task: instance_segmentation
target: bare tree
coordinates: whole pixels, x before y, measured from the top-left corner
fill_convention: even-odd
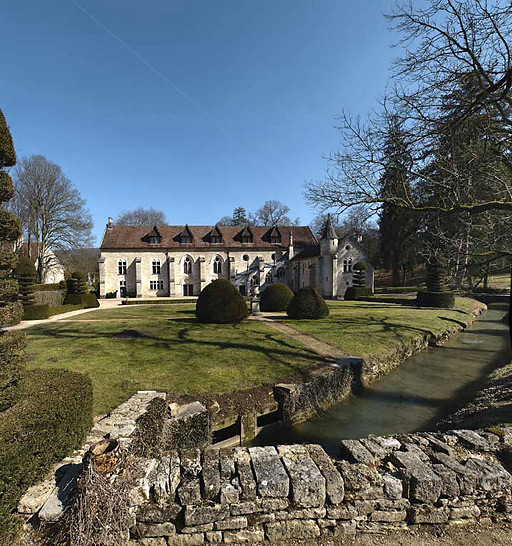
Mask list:
[[[265,226],[288,225],[297,225],[300,223],[300,219],[291,220],[288,214],[290,210],[289,207],[276,200],[268,200],[254,213],[253,217],[256,224]]]
[[[93,225],[92,219],[83,199],[78,191],[64,174],[59,166],[40,155],[21,159],[13,172],[17,191],[14,209],[19,211],[24,233],[29,243],[33,242],[37,243],[38,279],[44,278],[44,273],[54,265],[54,258],[50,250],[55,251],[92,246],[93,239],[91,232]]]
[[[402,37],[399,43],[404,49],[404,54],[396,61],[388,98],[382,100],[380,113],[374,113],[364,122],[344,114],[341,118],[342,148],[330,156],[328,171],[324,180],[306,184],[306,198],[313,205],[323,210],[333,207],[339,211],[364,203],[375,210],[388,203],[420,213],[432,212],[476,214],[491,210],[512,210],[512,157],[510,144],[512,133],[512,61],[510,51],[512,40],[512,4],[508,1],[465,0],[456,2],[451,0],[431,0],[426,8],[414,8],[409,1],[398,7],[388,19]],[[427,167],[435,158],[439,140],[455,136],[461,123],[474,114],[478,115],[482,145],[467,150],[465,162],[473,167],[486,164],[489,154],[501,153],[502,169],[482,170],[487,180],[477,186],[468,181],[467,174],[458,169],[459,161],[443,163],[444,176],[432,176]],[[389,195],[381,194],[379,182],[385,168],[384,146],[387,126],[392,117],[403,125],[405,137],[411,150],[409,177],[413,184],[411,190]],[[426,182],[444,198],[433,203],[429,195],[415,190],[414,182],[422,185]],[[448,116],[444,105],[449,96],[457,105]],[[464,77],[471,79],[471,92],[460,83]],[[480,191],[483,185],[491,191]]]
[[[142,207],[139,207],[135,209],[121,213],[116,220],[116,224],[128,226],[145,226],[164,225],[167,223],[164,212],[152,208],[146,209]]]

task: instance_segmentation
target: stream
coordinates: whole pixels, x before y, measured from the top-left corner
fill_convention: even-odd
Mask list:
[[[435,429],[435,424],[468,402],[485,383],[487,375],[495,368],[510,362],[511,356],[508,334],[508,324],[502,321],[508,307],[503,303],[494,303],[472,326],[454,337],[441,347],[430,347],[409,358],[393,371],[360,393],[311,420],[293,427],[270,430],[259,435],[251,445],[262,445],[290,443],[313,443],[322,445],[331,456],[339,456],[340,439],[365,437],[370,434],[383,435]]]

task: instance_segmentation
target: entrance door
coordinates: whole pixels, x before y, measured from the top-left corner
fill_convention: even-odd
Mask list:
[[[183,287],[183,295],[186,296],[193,296],[194,294],[193,288],[193,284],[184,284]]]
[[[126,280],[120,280],[119,283],[119,294],[121,298],[125,298],[126,296]]]

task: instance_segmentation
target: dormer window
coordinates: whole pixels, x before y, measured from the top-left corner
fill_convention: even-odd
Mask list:
[[[214,244],[218,244],[222,243],[222,237],[218,236],[212,236],[211,239],[211,243]]]
[[[181,238],[181,243],[183,244],[192,243],[192,237],[188,235],[182,235]]]
[[[280,237],[276,236],[272,236],[271,239],[271,243],[274,244],[278,244],[280,241]]]
[[[242,228],[244,229],[240,232],[239,236],[242,243],[243,244],[248,244],[253,243],[253,234],[251,230],[247,225],[246,227]]]
[[[251,243],[252,241],[252,237],[249,235],[245,235],[243,236],[242,237],[242,243]]]
[[[193,242],[193,235],[191,231],[188,226],[189,225],[186,225],[182,232],[179,235],[179,240],[181,244],[189,244]]]
[[[149,243],[152,244],[159,244],[160,242],[160,237],[156,236],[150,236],[149,239]]]
[[[162,239],[161,235],[157,227],[158,226],[154,226],[150,233],[147,234],[142,240],[145,242],[147,242],[152,245],[160,244]]]

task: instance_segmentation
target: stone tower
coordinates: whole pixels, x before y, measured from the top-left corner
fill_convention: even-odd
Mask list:
[[[330,214],[329,213],[320,240],[320,252],[321,256],[320,261],[320,281],[321,292],[324,297],[332,298],[337,296],[337,263],[338,241],[338,236],[332,222]]]

